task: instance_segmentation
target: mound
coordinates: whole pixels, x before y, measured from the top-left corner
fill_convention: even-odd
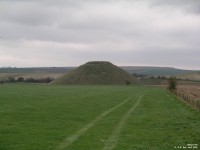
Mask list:
[[[74,70],[57,79],[52,82],[52,84],[60,84],[65,85],[69,84],[80,85],[117,85],[134,84],[138,83],[138,80],[136,78],[129,74],[125,71],[109,62],[103,61],[95,61],[93,62],[89,62],[83,65],[82,65]]]

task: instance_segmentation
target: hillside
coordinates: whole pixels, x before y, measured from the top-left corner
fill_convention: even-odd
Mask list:
[[[61,85],[70,84],[80,84],[91,85],[89,84],[96,85],[117,85],[134,84],[138,83],[138,80],[134,77],[122,69],[116,66],[109,62],[101,61],[96,61],[92,62],[89,62],[81,66],[59,78],[53,81],[52,84],[63,84]]]

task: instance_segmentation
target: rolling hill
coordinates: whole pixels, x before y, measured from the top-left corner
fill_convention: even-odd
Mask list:
[[[186,74],[188,73],[195,72],[194,70],[185,70],[169,67],[158,67],[142,66],[121,66],[121,68],[125,70],[131,74],[136,73],[138,74],[142,74],[150,76],[159,76],[166,75],[164,76],[171,75]]]

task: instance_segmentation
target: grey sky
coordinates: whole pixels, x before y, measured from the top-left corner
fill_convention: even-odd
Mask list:
[[[106,60],[118,65],[137,65],[160,66],[167,66],[188,69],[200,69],[200,0],[105,0],[0,0],[0,67],[7,66],[20,67],[43,66],[74,66],[79,65],[88,61],[97,60]]]

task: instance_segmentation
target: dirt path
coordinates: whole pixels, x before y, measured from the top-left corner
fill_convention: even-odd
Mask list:
[[[121,131],[121,130],[125,124],[131,114],[139,104],[141,99],[142,99],[143,96],[140,96],[137,101],[127,112],[121,119],[119,123],[116,127],[115,129],[106,142],[104,147],[103,150],[111,150],[115,148],[118,142],[119,135]]]
[[[82,128],[76,132],[72,135],[66,138],[56,149],[57,150],[61,150],[67,147],[74,142],[82,135],[90,128],[96,124],[96,123],[102,119],[107,115],[116,109],[124,104],[128,101],[134,97],[132,96],[128,98],[124,100],[124,101],[117,105],[113,107],[108,110],[103,112],[103,113],[98,116],[93,120]]]

